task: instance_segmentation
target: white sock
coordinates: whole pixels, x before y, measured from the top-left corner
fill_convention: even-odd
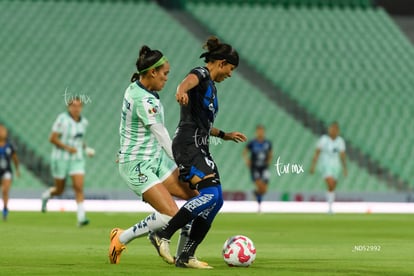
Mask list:
[[[171,218],[172,217],[156,212],[151,214],[131,227],[127,229],[121,234],[119,238],[121,243],[126,244],[134,239],[142,236],[146,236],[150,231],[156,231],[160,229],[166,225]]]
[[[81,222],[85,221],[86,218],[84,206],[83,202],[78,202],[77,205],[77,218],[78,222]]]
[[[329,208],[329,212],[332,212],[332,205],[335,199],[335,193],[333,192],[327,192],[326,196]]]
[[[180,255],[183,250],[184,246],[188,239],[190,235],[191,230],[192,222],[191,222],[187,224],[182,228],[181,229],[180,234],[177,246],[176,255],[177,257],[180,256]]]
[[[42,199],[47,200],[51,198],[51,193],[53,188],[54,190],[54,187],[50,187],[52,188],[48,188],[44,193],[43,191],[42,198]]]

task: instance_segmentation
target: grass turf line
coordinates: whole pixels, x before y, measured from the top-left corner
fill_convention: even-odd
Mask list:
[[[88,213],[92,225],[82,228],[76,228],[75,213],[65,213],[51,212],[46,214],[29,212],[11,212],[7,222],[0,222],[1,249],[0,254],[0,275],[111,275],[115,274],[134,275],[192,275],[196,274],[222,275],[413,275],[414,229],[413,215],[337,214],[332,216],[321,214],[219,214],[209,234],[197,251],[197,256],[213,265],[215,270],[201,271],[176,268],[165,263],[157,256],[155,250],[146,238],[140,238],[130,243],[127,250],[122,256],[120,265],[110,265],[107,256],[109,241],[109,231],[116,226],[126,228],[147,214],[113,213]],[[225,265],[221,256],[221,248],[226,238],[237,234],[246,235],[252,239],[257,249],[257,257],[255,262],[250,268],[230,268]],[[176,234],[172,240],[171,250],[175,253]]]

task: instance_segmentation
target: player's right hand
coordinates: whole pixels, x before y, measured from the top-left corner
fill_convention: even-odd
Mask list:
[[[66,149],[66,151],[67,151],[72,154],[73,154],[77,153],[77,149],[73,147],[68,146]]]
[[[188,94],[185,92],[177,92],[176,94],[176,98],[177,102],[181,105],[187,105],[189,100],[188,98]]]
[[[315,170],[314,167],[311,167],[310,170],[310,174],[313,174]]]

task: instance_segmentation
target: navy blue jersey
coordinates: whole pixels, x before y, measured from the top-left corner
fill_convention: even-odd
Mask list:
[[[198,77],[199,83],[197,86],[188,91],[189,103],[185,106],[181,106],[180,120],[177,135],[182,128],[197,130],[197,135],[208,137],[212,126],[218,111],[217,90],[214,83],[211,78],[208,69],[204,67],[196,67],[190,71],[190,74],[194,74]],[[188,138],[195,139],[190,134],[190,137],[181,137],[184,138]]]
[[[15,151],[14,147],[8,142],[3,146],[0,146],[0,171],[3,172],[10,172],[12,171],[11,166],[11,162],[12,156]]]
[[[247,145],[247,147],[251,153],[251,164],[252,168],[264,168],[268,167],[267,161],[271,152],[272,148],[272,144],[269,140],[259,141],[255,139],[255,140],[250,141]]]

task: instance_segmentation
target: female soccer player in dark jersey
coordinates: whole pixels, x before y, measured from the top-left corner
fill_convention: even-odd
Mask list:
[[[180,121],[173,142],[173,154],[179,169],[181,179],[189,183],[190,187],[198,190],[200,194],[187,202],[162,230],[151,234],[149,238],[165,261],[171,258],[169,251],[169,240],[174,233],[189,222],[193,220],[190,236],[181,253],[176,260],[176,267],[205,268],[213,268],[204,262],[198,261],[195,257],[195,250],[205,237],[211,226],[213,220],[223,204],[223,200],[220,179],[217,167],[209,152],[209,135],[236,142],[244,142],[248,139],[241,132],[225,132],[213,127],[214,121],[218,111],[217,89],[214,82],[220,82],[231,76],[232,72],[238,65],[239,60],[238,53],[228,44],[221,43],[216,37],[210,37],[204,46],[207,51],[200,56],[207,63],[205,67],[197,67],[192,70],[177,88],[176,99],[181,105]]]
[[[267,191],[270,174],[269,171],[269,166],[272,159],[272,145],[271,141],[265,138],[265,127],[259,124],[256,128],[256,137],[248,143],[243,152],[243,157],[245,161],[251,172],[251,177],[255,184],[256,188],[254,191],[255,196],[258,203],[258,212],[261,213],[261,205],[262,199],[264,195]],[[250,151],[250,157],[247,156]]]
[[[12,169],[11,162],[13,161],[16,170],[16,174],[19,178],[20,174],[18,157],[14,147],[8,140],[8,131],[6,127],[0,124],[0,185],[2,190],[3,204],[3,209],[2,214],[3,220],[7,220],[8,212],[9,212],[8,208],[9,192],[12,182]]]

